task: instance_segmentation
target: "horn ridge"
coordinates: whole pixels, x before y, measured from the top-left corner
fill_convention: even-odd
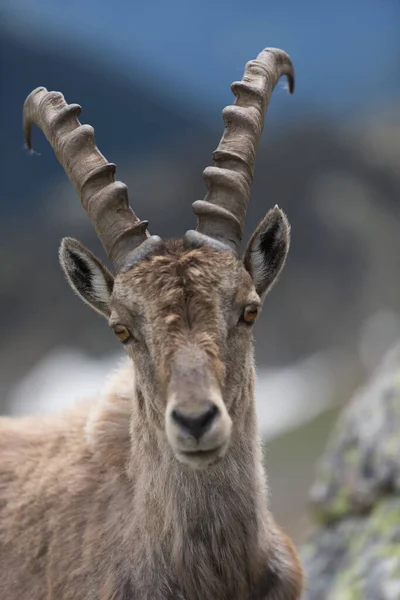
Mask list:
[[[25,101],[23,111],[23,129],[27,148],[32,150],[31,133],[33,124],[42,130],[74,187],[109,257],[118,271],[124,265],[124,257],[148,239],[147,221],[140,221],[129,205],[128,192],[126,185],[114,179],[116,167],[114,163],[109,163],[96,146],[94,129],[89,125],[81,124],[78,118],[82,108],[76,104],[67,104],[63,95],[59,92],[49,92],[43,86],[32,91]]]
[[[255,157],[259,141],[264,125],[264,120],[272,93],[281,76],[285,75],[288,80],[290,93],[294,92],[294,70],[290,57],[281,50],[273,48],[266,48],[254,60],[247,62],[242,80],[231,84],[231,89],[235,97],[234,104],[225,108],[223,112],[225,127],[223,135],[217,148],[213,154],[214,166],[206,168],[202,174],[208,189],[204,201],[214,206],[219,206],[224,209],[224,213],[202,207],[200,214],[198,201],[194,203],[193,209],[198,218],[196,231],[223,242],[228,241],[235,251],[239,251],[254,172]]]

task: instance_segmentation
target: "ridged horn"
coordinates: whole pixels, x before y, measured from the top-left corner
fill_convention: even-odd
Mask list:
[[[121,270],[128,259],[132,263],[132,254],[144,241],[147,248],[161,243],[159,236],[150,236],[147,230],[148,221],[140,221],[129,205],[128,193],[126,185],[114,179],[116,165],[107,161],[95,144],[94,129],[89,125],[82,125],[78,119],[82,108],[76,104],[68,105],[60,92],[48,92],[46,88],[40,87],[31,92],[25,101],[23,109],[23,125],[25,141],[28,149],[32,149],[31,138],[31,130],[33,123],[42,130],[74,187],[105,249],[117,272]]]
[[[254,171],[255,155],[263,128],[266,113],[272,93],[281,76],[285,75],[288,80],[290,94],[294,92],[294,70],[290,57],[281,50],[267,47],[254,60],[247,63],[242,81],[231,84],[231,89],[236,97],[234,104],[225,108],[223,112],[225,127],[223,137],[213,154],[214,166],[207,167],[203,174],[208,190],[204,200],[199,200],[193,203],[193,210],[197,217],[197,229],[186,234],[186,241],[194,244],[197,236],[199,245],[204,236],[217,240],[237,252],[241,241]]]

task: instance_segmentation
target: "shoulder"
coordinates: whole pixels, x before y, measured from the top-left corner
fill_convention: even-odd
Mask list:
[[[91,408],[86,421],[84,432],[86,442],[93,453],[110,464],[120,465],[125,460],[130,447],[130,427],[132,415],[132,404],[135,392],[134,373],[131,362],[127,359],[122,362],[118,368],[111,374],[100,398]]]

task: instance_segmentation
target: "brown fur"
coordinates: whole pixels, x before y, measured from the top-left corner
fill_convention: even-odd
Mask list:
[[[252,329],[238,322],[242,307],[257,297],[250,275],[232,254],[207,248],[185,252],[179,242],[171,242],[162,255],[150,257],[116,277],[111,302],[111,322],[123,322],[135,335],[135,341],[126,348],[130,358],[114,376],[100,399],[52,418],[1,419],[0,430],[0,599],[15,600],[298,600],[302,590],[302,572],[291,541],[279,530],[270,514],[255,413]],[[227,450],[206,468],[198,469],[178,461],[166,432],[167,408],[173,396],[183,403],[191,389],[201,396],[221,393],[231,427]],[[220,431],[227,436],[225,424]]]

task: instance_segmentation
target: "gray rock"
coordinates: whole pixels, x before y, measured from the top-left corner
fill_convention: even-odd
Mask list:
[[[318,467],[316,481],[311,491],[311,502],[317,527],[301,548],[301,557],[306,572],[307,584],[304,600],[387,600],[400,599],[400,343],[388,355],[382,365],[361,390],[353,397],[340,416]]]

